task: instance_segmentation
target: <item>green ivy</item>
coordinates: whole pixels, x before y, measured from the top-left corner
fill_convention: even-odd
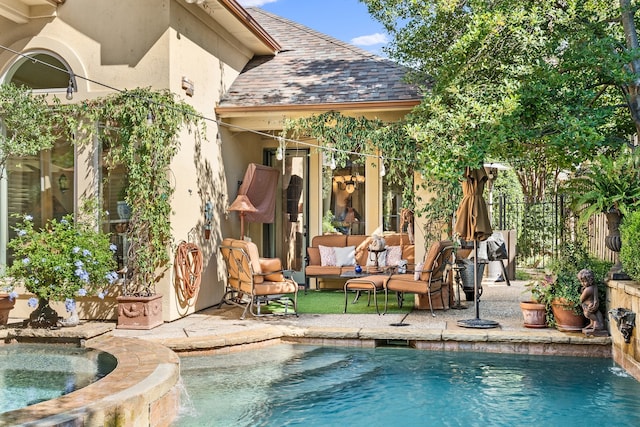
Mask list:
[[[346,116],[334,110],[320,114],[286,121],[281,136],[294,138],[309,137],[316,139],[320,146],[320,150],[326,152],[327,156],[334,156],[338,167],[344,167],[351,158],[353,154],[357,154],[356,163],[364,164],[368,160],[382,157],[386,171],[385,180],[391,184],[396,184],[403,188],[403,207],[414,209],[414,199],[413,174],[416,169],[416,148],[415,141],[408,134],[403,122],[386,123],[378,119],[368,119],[364,117],[358,117]],[[378,162],[372,162],[376,167]]]
[[[0,178],[4,171],[8,157],[22,157],[36,155],[41,151],[51,148],[56,139],[56,132],[60,130],[60,126],[63,122],[63,118],[58,109],[58,101],[55,97],[53,108],[47,104],[46,95],[35,95],[30,91],[12,84],[0,84],[0,110],[1,128],[5,131],[0,131]]]
[[[634,281],[640,281],[640,245],[638,244],[640,241],[640,210],[629,213],[624,217],[620,225],[620,235],[622,243],[619,256],[624,272],[630,276]]]
[[[127,234],[129,246],[126,278],[123,295],[148,296],[155,293],[155,285],[169,261],[169,249],[172,237],[170,218],[171,212],[171,200],[174,190],[170,181],[170,165],[180,146],[177,134],[186,124],[191,132],[199,124],[204,126],[196,111],[169,91],[153,91],[149,89],[137,89],[118,93],[108,97],[80,104],[78,113],[82,118],[82,111],[93,123],[101,123],[99,138],[107,149],[105,162],[108,167],[125,166],[128,182],[124,199],[132,209]],[[84,125],[86,139],[80,142],[90,143],[94,127]]]

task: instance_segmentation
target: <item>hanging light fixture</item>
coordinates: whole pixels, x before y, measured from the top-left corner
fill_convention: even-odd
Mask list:
[[[286,145],[286,143],[283,137],[279,136],[278,139],[278,143],[279,145],[276,151],[276,158],[278,161],[282,161],[285,155]]]
[[[73,80],[70,78],[68,86],[66,92],[66,99],[68,100],[72,100],[73,98],[74,89]]]
[[[337,166],[336,160],[335,157],[335,153],[332,153],[330,163],[330,168],[331,170],[335,170]]]
[[[386,175],[386,170],[384,162],[384,158],[382,157],[380,157],[381,166],[380,169],[380,176],[383,177]]]
[[[332,177],[337,184],[339,189],[347,191],[347,193],[352,194],[357,188],[358,184],[361,184],[365,182],[365,177],[356,173],[352,175],[339,175]]]

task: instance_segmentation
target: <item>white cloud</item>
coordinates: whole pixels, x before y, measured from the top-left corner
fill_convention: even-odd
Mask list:
[[[388,40],[386,35],[381,33],[376,33],[369,35],[361,36],[351,39],[351,43],[358,46],[369,46],[379,44],[387,44]]]
[[[273,3],[277,1],[278,0],[239,0],[240,5],[244,7],[259,7],[269,3]]]

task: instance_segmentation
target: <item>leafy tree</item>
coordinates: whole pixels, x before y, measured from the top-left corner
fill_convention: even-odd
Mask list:
[[[51,148],[56,138],[57,125],[63,118],[58,114],[56,109],[48,106],[45,95],[35,95],[29,91],[11,84],[2,84],[0,88],[0,177],[2,177],[7,161],[11,157],[23,157],[37,154],[41,151]],[[57,103],[57,98],[53,100]]]
[[[417,164],[434,174],[449,179],[457,177],[466,166],[477,167],[486,159],[505,161],[514,167],[528,203],[542,199],[561,170],[572,168],[596,152],[604,152],[623,143],[625,135],[630,135],[639,127],[637,73],[640,58],[635,35],[634,12],[629,0],[620,0],[618,7],[605,0],[476,0],[461,1],[439,0],[363,0],[373,17],[383,23],[393,38],[387,51],[393,59],[412,68],[409,80],[423,87],[427,95],[410,119],[409,131],[418,141]]]

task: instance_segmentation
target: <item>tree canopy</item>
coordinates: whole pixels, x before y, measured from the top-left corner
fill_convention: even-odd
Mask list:
[[[387,49],[389,56],[410,69],[409,80],[421,86],[425,93],[424,100],[409,118],[408,131],[417,141],[416,167],[430,175],[453,180],[468,166],[477,167],[486,161],[505,161],[514,167],[527,198],[532,201],[543,197],[549,182],[562,170],[572,169],[584,159],[621,145],[640,127],[637,110],[639,73],[636,65],[640,59],[635,32],[635,4],[625,0],[616,5],[606,0],[479,0],[475,1],[427,0],[360,0],[367,5],[371,15],[383,24],[393,37]]]

